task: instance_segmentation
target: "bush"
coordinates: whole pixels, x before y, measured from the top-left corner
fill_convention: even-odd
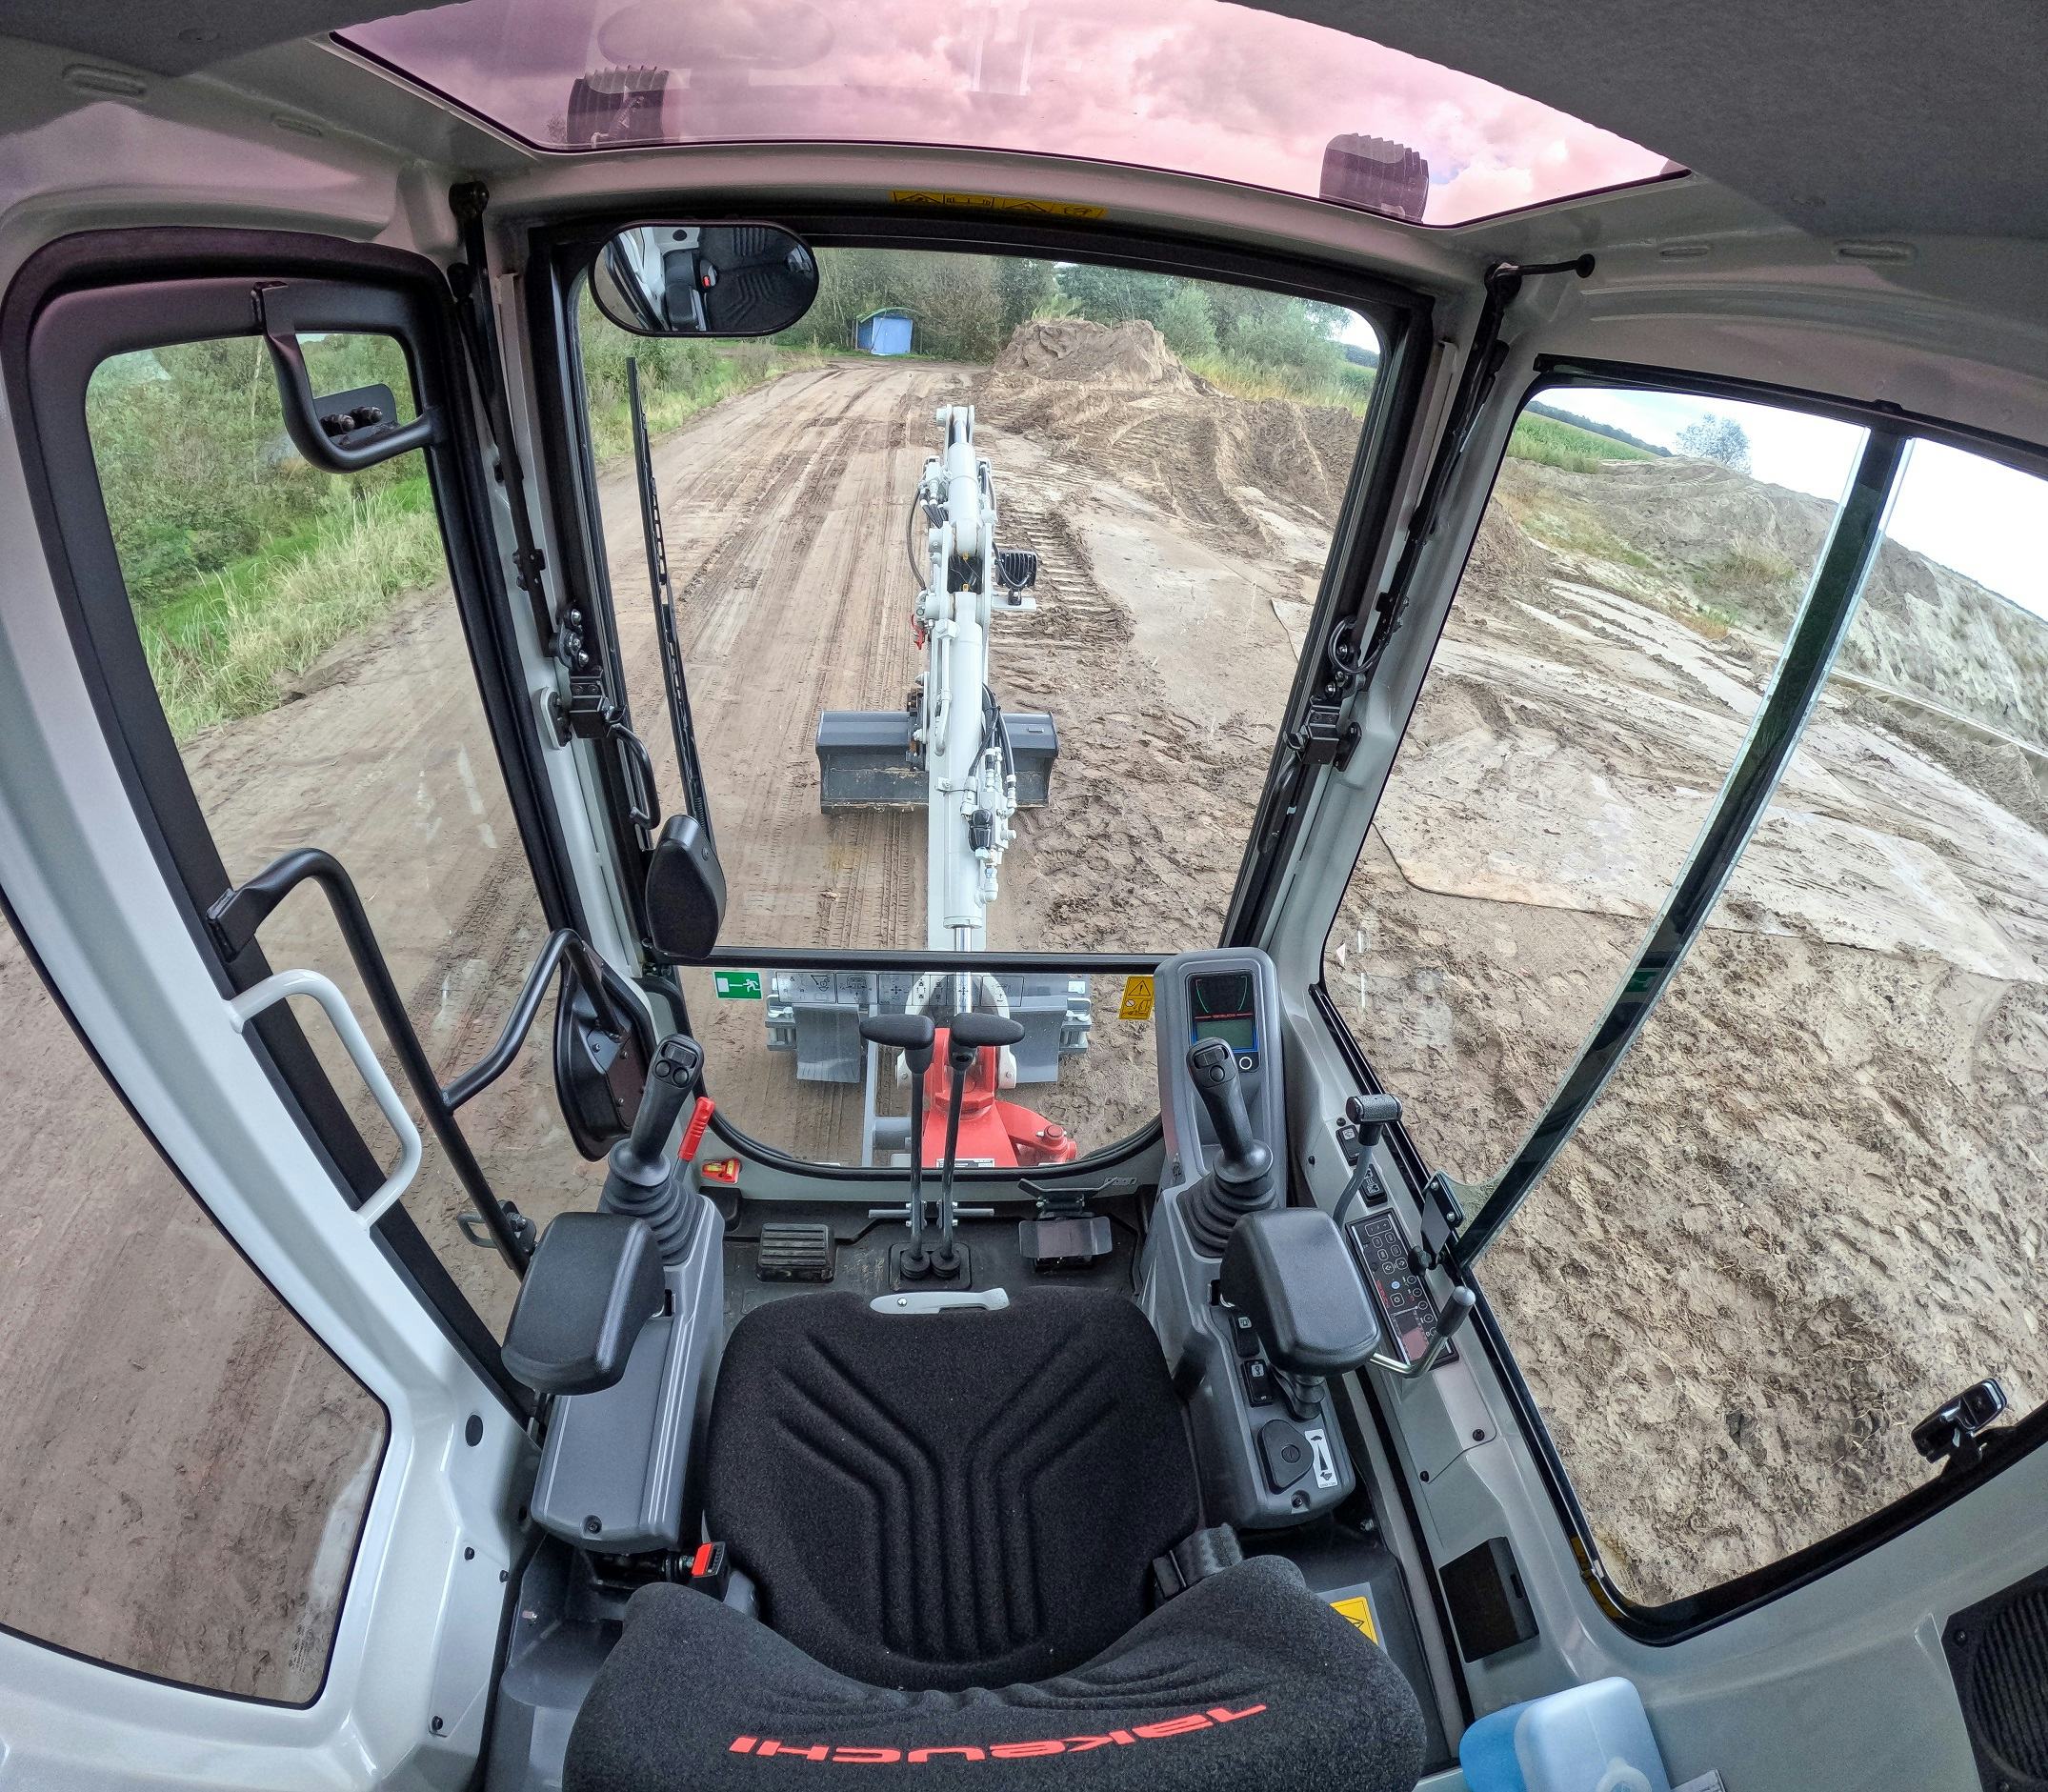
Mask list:
[[[1172,293],[1161,310],[1157,324],[1168,345],[1185,362],[1216,355],[1218,345],[1213,314],[1206,299],[1193,286],[1183,285]]]

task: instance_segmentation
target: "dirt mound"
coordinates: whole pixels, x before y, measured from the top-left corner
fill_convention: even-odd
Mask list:
[[[1198,383],[1178,361],[1155,325],[1143,319],[1107,326],[1077,319],[1030,320],[1018,327],[994,365],[996,372],[1026,372],[1043,378],[1124,386],[1144,386],[1194,393]]]

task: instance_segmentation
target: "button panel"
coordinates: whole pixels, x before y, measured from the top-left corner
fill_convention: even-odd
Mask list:
[[[1354,1251],[1380,1310],[1390,1342],[1405,1363],[1414,1363],[1426,1354],[1437,1338],[1438,1315],[1424,1278],[1410,1266],[1408,1242],[1392,1212],[1382,1210],[1348,1226]],[[1449,1346],[1442,1360],[1456,1360],[1456,1346]]]

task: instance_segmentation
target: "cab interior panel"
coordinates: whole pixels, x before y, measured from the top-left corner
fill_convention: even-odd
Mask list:
[[[1848,35],[1780,9],[1224,4],[677,8],[642,0],[42,10],[0,5],[0,1248],[10,1288],[0,1332],[0,1786],[745,1791],[833,1765],[905,1783],[1382,1792],[2018,1792],[2047,1784],[2048,1341],[2038,1321],[2048,1133],[2048,241],[2045,22],[1876,7]]]

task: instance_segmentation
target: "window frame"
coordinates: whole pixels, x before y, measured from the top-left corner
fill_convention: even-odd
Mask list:
[[[445,282],[432,263],[405,252],[299,233],[152,226],[64,237],[30,257],[0,303],[0,357],[38,533],[70,640],[111,755],[192,943],[224,997],[241,993],[271,973],[258,942],[230,954],[207,921],[208,908],[233,887],[170,731],[141,644],[105,507],[87,418],[86,389],[99,365],[120,352],[258,333],[250,293],[259,282],[302,282],[314,301],[300,327],[390,334],[404,350],[419,408],[440,411],[448,438],[422,450],[456,603],[525,860],[550,927],[584,928],[534,732],[516,700],[524,686],[516,637],[488,544],[492,541],[467,365]],[[384,1174],[287,1003],[260,1015],[244,1037],[351,1207],[375,1193]],[[451,1342],[509,1411],[524,1419],[533,1397],[505,1371],[499,1344],[401,1202],[375,1225],[371,1235]]]
[[[1590,1026],[1566,1076],[1530,1125],[1509,1164],[1482,1185],[1486,1198],[1452,1236],[1441,1256],[1446,1276],[1477,1299],[1471,1324],[1513,1409],[1594,1601],[1617,1629],[1640,1643],[1669,1647],[1746,1615],[1885,1545],[2048,1444],[2048,1398],[2020,1419],[2003,1446],[1969,1467],[1934,1476],[1838,1531],[1761,1566],[1674,1601],[1654,1604],[1636,1600],[1612,1577],[1553,1436],[1476,1275],[1476,1260],[1533,1191],[1622,1058],[1696,938],[1740,852],[1739,846],[1700,901],[1646,1001],[1631,995],[1626,976]],[[1892,442],[1887,476],[1872,506],[1862,550],[1873,562],[1884,540],[1891,501],[1906,473],[1910,442],[1920,437],[2038,477],[2048,478],[2048,447],[1913,413],[1883,399],[1856,399],[1767,382],[1594,357],[1538,354],[1512,410],[1517,420],[1537,396],[1562,390],[1642,391],[1771,406],[1853,425],[1869,433],[1851,488],[1853,493],[1881,439]],[[1733,772],[1686,859],[1673,876],[1665,907],[1644,936],[1634,962],[1643,964],[1683,883],[1731,817]],[[1308,996],[1363,1090],[1383,1088],[1320,975]],[[1595,1043],[1634,1000],[1634,1020],[1560,1131],[1551,1124]],[[1397,1119],[1384,1135],[1418,1210],[1426,1203],[1434,1174],[1405,1124]],[[1829,562],[1837,554],[1846,497],[1809,580],[1809,589],[1773,675],[1774,693]],[[1781,745],[1780,774],[1824,690],[1833,652],[1821,663]],[[1854,619],[1863,582],[1858,577],[1836,627],[1837,647]],[[1777,786],[1775,775],[1758,794],[1752,827]],[[1443,622],[1447,628],[1466,562],[1461,558]],[[1527,1158],[1522,1180],[1510,1188],[1507,1175]]]
[[[1332,646],[1371,609],[1373,574],[1391,530],[1403,458],[1427,383],[1434,300],[1418,290],[1345,264],[1253,251],[1188,232],[955,214],[906,207],[888,211],[810,198],[786,204],[684,203],[673,209],[694,219],[771,221],[818,249],[875,249],[1058,259],[1244,286],[1342,306],[1368,320],[1379,338],[1380,370],[1332,531],[1318,592],[1216,943],[1229,946],[1262,942],[1303,807],[1275,802],[1288,770],[1303,761],[1303,721],[1331,671]],[[576,298],[593,257],[616,230],[650,220],[640,204],[530,229],[526,239],[527,323],[537,378],[538,452],[555,497],[566,602],[592,619],[596,652],[608,669],[625,725],[636,728],[627,704],[574,322]],[[1185,942],[1157,952],[941,952],[716,945],[704,968],[856,971],[889,968],[1111,976],[1148,973]],[[750,1136],[719,1108],[711,1131],[734,1151],[784,1172],[829,1180],[860,1181],[903,1175],[885,1168],[818,1164],[796,1158]],[[1040,1168],[1034,1180],[1085,1179],[1142,1154],[1164,1136],[1156,1116],[1146,1126],[1067,1165]],[[687,1031],[687,1008],[673,974],[649,953],[642,980],[663,996]],[[962,1167],[964,1181],[1003,1180],[1004,1170]],[[632,835],[615,812],[614,832]]]

